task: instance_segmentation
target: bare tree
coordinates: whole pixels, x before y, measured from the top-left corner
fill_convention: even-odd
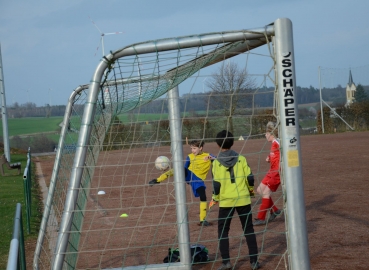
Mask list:
[[[252,103],[252,95],[249,94],[255,89],[255,81],[251,76],[250,77],[245,67],[244,69],[239,68],[237,64],[233,62],[224,62],[223,60],[222,64],[216,72],[212,74],[210,79],[206,82],[206,86],[211,90],[210,99],[210,109],[220,111],[222,115],[226,116],[229,124],[229,131],[233,132],[233,122],[232,117],[238,109],[250,107]]]

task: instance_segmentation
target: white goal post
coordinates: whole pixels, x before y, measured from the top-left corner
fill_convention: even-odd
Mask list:
[[[287,202],[287,210],[289,233],[288,237],[291,260],[291,269],[310,269],[310,263],[308,249],[308,242],[306,221],[304,195],[302,177],[300,140],[298,116],[298,106],[296,97],[297,91],[295,91],[296,84],[292,27],[292,23],[286,19],[275,21],[275,47],[277,78],[278,83],[279,106],[281,130],[281,152],[283,167],[283,173],[285,177],[285,182]]]

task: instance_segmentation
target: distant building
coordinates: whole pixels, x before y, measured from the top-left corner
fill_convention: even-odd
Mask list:
[[[351,70],[350,69],[349,76],[349,81],[346,87],[346,105],[344,106],[350,106],[348,105],[352,104],[355,99],[356,86],[354,82],[353,82]]]

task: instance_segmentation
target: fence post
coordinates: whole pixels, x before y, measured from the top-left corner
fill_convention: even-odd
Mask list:
[[[26,270],[26,263],[25,254],[24,239],[22,219],[22,211],[21,204],[17,202],[14,220],[13,231],[13,236],[10,245],[8,261],[7,266],[7,270],[14,270],[19,269]]]
[[[25,170],[24,169],[23,180],[24,189],[25,203],[26,218],[27,226],[27,233],[30,234],[31,232],[30,224],[31,222],[31,199],[32,201],[31,195],[31,191],[32,187],[31,178],[32,173],[31,168],[31,159],[30,148],[28,149],[27,158],[27,164]]]
[[[32,207],[31,209],[32,201],[32,180],[32,165],[31,154],[31,150],[29,146],[27,156],[29,162],[28,169],[28,173],[27,177],[29,190],[29,214],[31,217],[32,213]]]

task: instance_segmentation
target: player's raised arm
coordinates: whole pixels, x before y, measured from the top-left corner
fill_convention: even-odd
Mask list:
[[[150,186],[152,186],[166,180],[169,177],[174,175],[174,170],[172,169],[169,170],[160,175],[158,178],[150,180],[149,183]]]

